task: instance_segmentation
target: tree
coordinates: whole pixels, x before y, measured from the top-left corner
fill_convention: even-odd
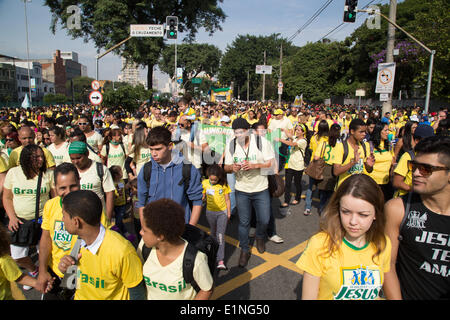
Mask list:
[[[109,90],[104,93],[103,105],[112,108],[120,106],[127,110],[132,111],[137,110],[142,103],[142,102],[151,98],[152,94],[151,90],[145,90],[144,85],[138,85],[134,87],[130,85],[124,85],[115,90]]]
[[[69,98],[62,94],[53,94],[51,93],[44,96],[43,99],[44,104],[64,104],[68,102],[69,100]]]
[[[225,54],[223,56],[219,72],[219,81],[223,84],[229,85],[233,81],[236,87],[240,89],[241,96],[246,95],[247,91],[247,72],[249,72],[250,84],[250,96],[254,99],[260,99],[260,97],[255,91],[258,87],[262,87],[262,75],[255,74],[255,69],[256,65],[262,65],[264,61],[264,51],[266,51],[266,65],[273,65],[273,72],[272,76],[266,76],[266,81],[276,83],[278,80],[279,57],[281,44],[283,44],[283,56],[288,57],[294,53],[296,49],[292,44],[278,34],[273,34],[269,36],[256,36],[248,35],[238,35],[232,43],[233,44],[227,46]],[[269,99],[275,97],[269,96],[265,96]],[[274,77],[274,80],[269,80]]]
[[[191,81],[194,78],[198,76],[201,72],[205,72],[210,77],[214,76],[219,71],[220,61],[222,55],[221,51],[216,46],[208,44],[194,44],[182,44],[177,47],[177,67],[183,68],[183,82],[185,90],[192,90],[194,86]],[[169,45],[162,52],[161,58],[158,65],[162,71],[172,76],[174,75],[174,67],[175,63],[174,58],[174,45]]]
[[[108,49],[125,39],[129,36],[130,24],[165,24],[166,17],[172,15],[177,16],[179,20],[179,33],[187,32],[185,41],[193,41],[199,28],[203,28],[212,35],[216,30],[222,30],[220,25],[227,17],[218,4],[224,0],[191,0],[187,1],[169,0],[143,0],[139,2],[131,0],[81,0],[76,2],[80,12],[80,29],[70,23],[73,19],[73,12],[67,12],[68,7],[74,3],[70,0],[46,0],[44,4],[49,7],[53,15],[50,29],[55,32],[58,21],[72,38],[82,38],[86,42],[92,40],[98,50],[103,49]],[[145,38],[141,37],[131,39],[122,46],[114,50],[115,53],[128,59],[140,65],[148,68],[147,80],[149,88],[152,88],[153,67],[157,62],[164,45],[164,38]]]

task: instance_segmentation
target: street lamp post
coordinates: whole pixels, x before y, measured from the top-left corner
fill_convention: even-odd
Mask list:
[[[28,76],[29,92],[30,105],[32,105],[31,85],[30,66],[29,47],[28,29],[27,14],[27,2],[31,2],[31,0],[24,0],[24,5],[25,19],[26,35],[27,51],[27,55],[28,69],[27,67],[28,72]]]

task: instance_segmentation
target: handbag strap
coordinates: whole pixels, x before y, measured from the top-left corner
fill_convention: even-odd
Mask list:
[[[325,145],[326,147],[327,143],[325,140],[322,145],[320,157],[322,159],[324,155],[325,149]]]
[[[43,173],[44,172],[40,171],[38,177],[37,188],[36,193],[36,197],[35,216],[35,222],[36,224],[39,218],[40,208],[40,198],[41,188]]]

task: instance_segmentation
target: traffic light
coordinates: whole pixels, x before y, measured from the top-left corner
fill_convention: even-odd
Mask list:
[[[356,15],[357,9],[358,0],[347,0],[345,1],[344,14],[344,22],[349,22],[354,23],[356,19]]]
[[[174,16],[170,16],[166,17],[166,25],[167,39],[177,39],[178,23],[178,17]]]

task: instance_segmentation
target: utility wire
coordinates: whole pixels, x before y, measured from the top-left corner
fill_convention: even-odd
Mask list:
[[[288,42],[290,42],[307,27],[326,9],[333,1],[334,0],[327,0],[322,7],[317,10],[309,20],[292,35],[288,40]]]
[[[325,35],[318,41],[321,41],[331,34],[335,32],[338,29],[344,25],[349,25],[344,22],[341,22],[341,23]],[[365,9],[374,2],[377,0],[372,0],[361,9]],[[382,2],[378,3],[381,4],[381,3]]]

